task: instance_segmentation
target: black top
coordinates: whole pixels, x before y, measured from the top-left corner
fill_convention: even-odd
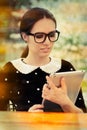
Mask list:
[[[24,111],[28,111],[28,110],[32,105],[36,104],[40,104],[42,103],[42,99],[41,94],[42,96],[42,90],[43,86],[46,81],[45,77],[51,73],[56,72],[60,72],[71,71],[75,70],[71,63],[68,63],[70,62],[64,60],[58,61],[54,60],[54,59],[49,63],[48,64],[41,67],[39,67],[28,65],[24,63],[23,62],[21,58],[20,59],[12,61],[7,63],[0,72],[0,110],[9,110]],[[86,112],[86,108],[84,102],[82,94],[82,90],[80,90],[75,104],[85,112]]]

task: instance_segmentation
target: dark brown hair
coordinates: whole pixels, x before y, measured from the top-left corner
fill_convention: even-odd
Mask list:
[[[40,20],[44,18],[45,17],[54,21],[55,25],[56,28],[57,24],[56,26],[56,20],[52,13],[47,10],[47,9],[35,7],[36,8],[29,9],[24,15],[21,20],[20,27],[20,34],[23,32],[27,34],[27,33],[31,31],[35,23]],[[27,46],[22,55],[22,57],[26,57],[28,52],[28,48]],[[26,56],[25,54],[26,52]],[[21,36],[22,38],[22,35]]]

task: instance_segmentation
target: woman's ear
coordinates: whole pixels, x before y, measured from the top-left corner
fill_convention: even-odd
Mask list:
[[[28,40],[28,35],[27,34],[22,32],[21,35],[24,41],[27,42]]]

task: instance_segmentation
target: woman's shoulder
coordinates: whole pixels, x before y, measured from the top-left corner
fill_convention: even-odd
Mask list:
[[[9,62],[5,63],[1,69],[1,72],[6,72],[4,73],[15,71],[16,69],[13,64],[13,62],[16,60],[11,60],[13,61],[7,61]]]
[[[67,60],[63,59],[61,59],[61,69],[65,71],[75,71],[75,68],[71,62]]]
[[[14,75],[15,69],[12,64],[11,62],[8,62],[1,68],[0,73],[0,82],[1,82],[5,83],[2,81],[5,81],[5,78],[7,81],[7,77],[12,77],[13,73]]]
[[[71,62],[67,60],[63,59],[61,59],[62,64],[67,66],[68,65],[73,66]]]
[[[6,71],[11,70],[12,66],[13,67],[11,62],[10,61],[6,63],[1,69],[1,71]]]
[[[75,69],[71,62],[70,62],[66,60],[63,59],[61,60],[62,64],[61,68],[65,70],[66,71],[75,71]]]

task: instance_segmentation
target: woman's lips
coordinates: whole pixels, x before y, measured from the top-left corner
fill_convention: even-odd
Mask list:
[[[51,49],[49,48],[41,48],[42,51],[47,52]]]

